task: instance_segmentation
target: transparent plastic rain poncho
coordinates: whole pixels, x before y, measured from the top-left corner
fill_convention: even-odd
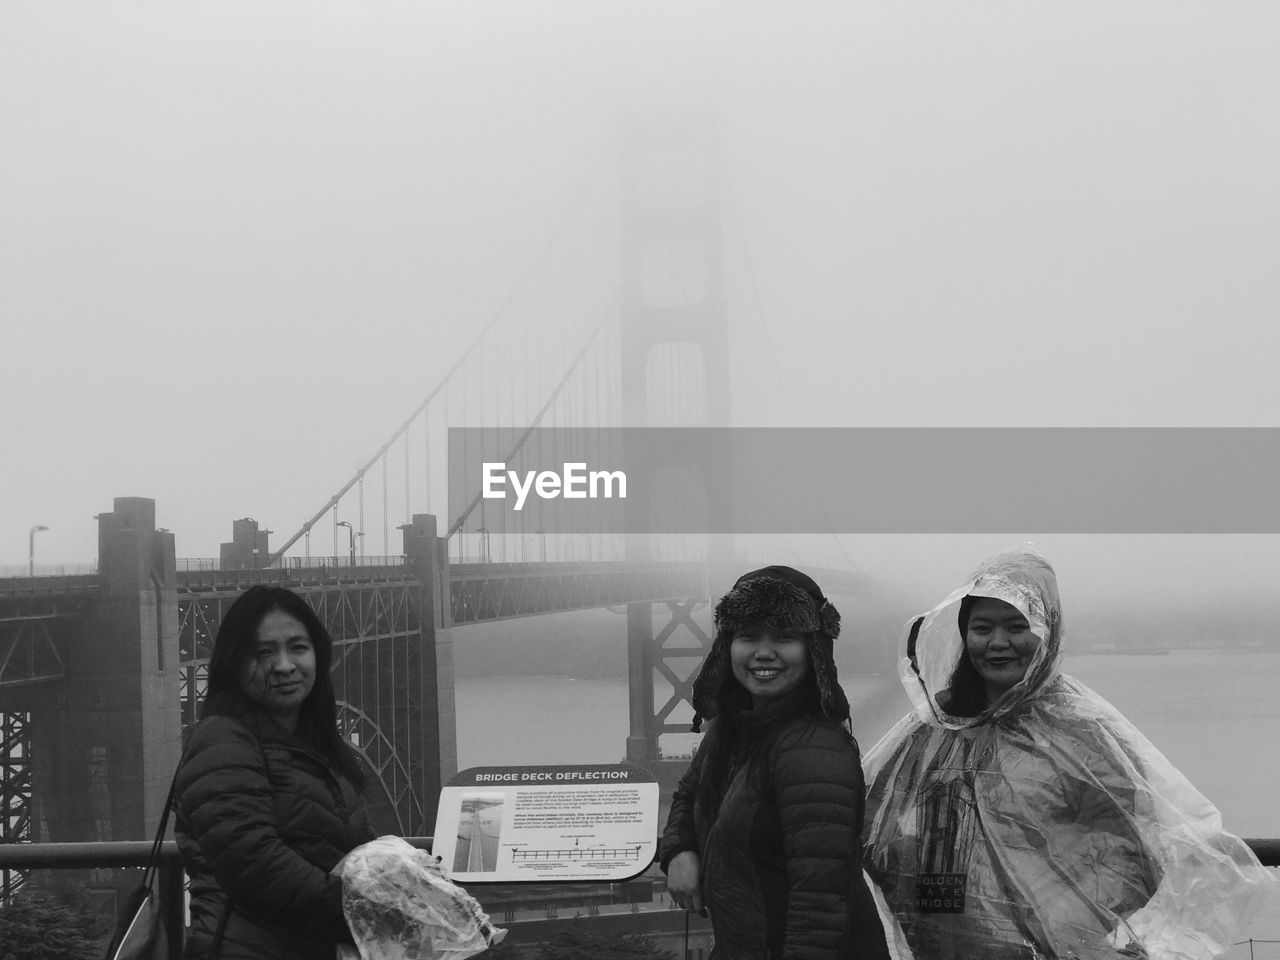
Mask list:
[[[1224,832],[1219,813],[1136,728],[1103,698],[1061,671],[1063,623],[1054,572],[1043,558],[1023,546],[1000,554],[905,632],[900,673],[914,707],[867,755],[866,866],[897,921],[896,952],[922,960],[985,960],[1147,957],[1165,960],[1206,960],[1225,952],[1276,884],[1241,839]],[[964,596],[999,598],[1019,609],[1040,641],[1022,680],[974,717],[947,714],[952,678],[964,649],[957,619]]]
[[[341,878],[344,914],[362,960],[431,960],[435,958],[463,960],[504,939],[506,931],[493,928],[479,904],[461,887],[451,881],[447,871],[426,851],[418,850],[399,837],[385,835],[356,848],[345,856],[336,870]]]

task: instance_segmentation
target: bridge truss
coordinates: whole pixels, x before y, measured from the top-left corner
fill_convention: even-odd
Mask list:
[[[0,843],[28,842],[33,839],[31,829],[31,794],[32,788],[29,732],[30,712],[7,712],[0,715],[0,775],[3,779],[0,801],[3,805],[3,818],[0,822]],[[23,884],[25,877],[20,871],[0,871],[0,902],[7,903]]]
[[[8,580],[0,597],[0,843],[28,842],[34,840],[32,825],[33,794],[32,777],[32,708],[51,684],[64,678],[64,658],[67,636],[101,583],[96,576]],[[0,871],[0,902],[6,902],[22,888],[26,878],[25,871]]]

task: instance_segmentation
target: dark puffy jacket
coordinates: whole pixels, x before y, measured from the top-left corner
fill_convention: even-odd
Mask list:
[[[888,957],[880,922],[861,872],[863,781],[857,745],[837,723],[812,714],[779,713],[768,708],[744,714],[731,775],[715,813],[715,789],[703,782],[705,761],[720,721],[715,721],[675,793],[662,844],[661,861],[664,871],[675,854],[691,849],[700,855],[702,892],[715,934],[714,960],[875,960]]]
[[[265,719],[252,716],[214,716],[201,721],[193,731],[177,776],[176,834],[185,868],[190,877],[191,925],[186,957],[207,957],[219,923],[226,919],[217,960],[322,960],[332,960],[336,943],[351,941],[342,913],[340,880],[328,874],[344,854],[374,836],[365,806],[354,788],[325,757]]]

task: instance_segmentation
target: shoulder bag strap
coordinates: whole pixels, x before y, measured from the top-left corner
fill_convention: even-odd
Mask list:
[[[156,835],[153,842],[148,863],[143,876],[143,884],[149,887],[158,871],[161,850],[163,841],[174,804],[176,787],[176,772],[171,783]]]

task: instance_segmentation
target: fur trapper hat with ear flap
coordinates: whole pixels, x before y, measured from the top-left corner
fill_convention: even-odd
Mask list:
[[[812,579],[794,568],[774,565],[744,574],[718,602],[714,614],[716,633],[712,648],[693,683],[694,732],[699,732],[703,718],[713,718],[719,714],[727,684],[738,684],[732,675],[729,656],[732,639],[738,630],[752,623],[773,629],[801,633],[808,635],[807,647],[820,709],[823,715],[838,722],[847,722],[849,718],[848,702],[838,682],[832,644],[840,632],[840,614]]]

